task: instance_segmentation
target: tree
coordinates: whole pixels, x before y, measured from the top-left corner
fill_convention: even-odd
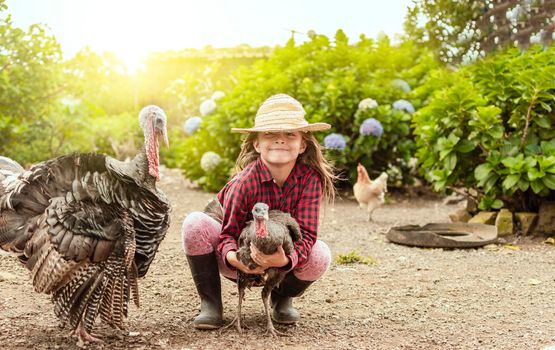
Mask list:
[[[530,0],[526,1],[512,0],[476,0],[468,1],[446,0],[422,0],[414,2],[408,13],[405,23],[405,29],[407,37],[433,48],[443,61],[449,63],[468,62],[473,61],[478,57],[501,48],[509,46],[527,47],[531,44],[542,43],[548,45],[552,43],[555,24],[553,18],[555,14],[555,0]]]
[[[0,154],[9,155],[10,145],[14,143],[31,128],[38,125],[44,117],[48,115],[61,91],[61,68],[59,64],[62,58],[60,47],[54,37],[48,34],[44,27],[36,24],[32,25],[26,30],[14,27],[11,20],[11,15],[6,14],[7,7],[4,0],[0,0],[0,22],[0,140]]]

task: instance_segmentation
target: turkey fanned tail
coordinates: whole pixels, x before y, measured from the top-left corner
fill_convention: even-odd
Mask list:
[[[135,251],[134,234],[129,221],[124,227],[125,234],[124,239],[118,241],[108,259],[99,264],[84,263],[76,265],[68,282],[59,289],[53,292],[52,299],[55,306],[55,314],[61,319],[67,321],[72,329],[76,328],[81,322],[87,332],[91,332],[95,318],[99,313],[102,320],[112,326],[123,329],[123,321],[127,314],[127,306],[131,298],[139,307],[139,301],[137,279],[137,271],[133,258]]]

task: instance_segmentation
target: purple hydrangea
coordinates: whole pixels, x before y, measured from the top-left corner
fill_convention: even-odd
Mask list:
[[[324,139],[324,146],[329,149],[344,150],[346,146],[346,142],[344,136],[340,134],[336,133],[334,133],[327,135]]]
[[[202,122],[201,118],[197,116],[189,118],[188,118],[186,122],[184,124],[184,129],[187,134],[191,135],[195,133],[200,127]]]
[[[396,88],[400,89],[404,92],[407,93],[411,91],[411,88],[409,84],[404,80],[400,79],[394,79],[392,82],[392,86]]]
[[[409,101],[402,99],[395,101],[392,105],[394,109],[401,110],[403,110],[411,114],[415,112],[415,110],[413,106]]]
[[[379,121],[374,118],[370,118],[365,120],[364,121],[361,125],[359,130],[361,134],[366,136],[371,135],[378,137],[380,137],[383,133],[383,127]]]

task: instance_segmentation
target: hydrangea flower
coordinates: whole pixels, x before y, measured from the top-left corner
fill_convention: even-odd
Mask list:
[[[212,96],[211,99],[214,101],[216,101],[224,97],[225,95],[225,93],[221,91],[215,91]]]
[[[365,120],[364,121],[361,125],[359,130],[361,134],[366,136],[371,135],[378,137],[382,135],[383,133],[383,127],[379,121],[374,118],[370,118]]]
[[[376,108],[378,105],[378,104],[374,99],[370,98],[365,98],[359,102],[358,108],[361,110]]]
[[[184,124],[184,129],[187,134],[191,135],[195,133],[200,127],[202,122],[201,118],[197,116],[193,116],[195,117],[188,118]]]
[[[217,153],[210,151],[204,153],[200,161],[200,165],[203,170],[207,172],[213,171],[218,166],[221,161],[221,158]]]
[[[393,108],[399,110],[403,110],[411,114],[415,112],[415,110],[413,106],[409,101],[402,99],[395,101],[392,105]]]
[[[207,99],[201,103],[201,104],[199,109],[202,117],[206,116],[214,112],[216,108],[216,104],[214,100],[210,99]]]
[[[404,92],[407,93],[411,91],[411,87],[410,86],[405,80],[399,79],[394,79],[391,84],[392,84],[393,87],[400,89]]]
[[[544,30],[543,29],[538,32],[534,34],[531,35],[529,40],[530,44],[537,44],[542,42],[542,38],[544,33]]]
[[[324,139],[324,146],[329,149],[344,150],[346,146],[346,142],[344,136],[340,134],[336,133],[334,133],[327,135]]]

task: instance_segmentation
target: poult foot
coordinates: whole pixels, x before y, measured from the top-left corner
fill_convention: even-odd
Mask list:
[[[264,335],[268,335],[269,333],[272,337],[276,338],[279,336],[281,336],[288,337],[289,335],[280,331],[279,331],[272,326],[270,328],[269,326],[264,334]]]
[[[221,328],[221,332],[222,331],[229,328],[234,325],[238,333],[243,334],[242,329],[248,329],[248,328],[245,324],[241,325],[240,319],[237,317],[235,317],[230,323],[225,326]]]

